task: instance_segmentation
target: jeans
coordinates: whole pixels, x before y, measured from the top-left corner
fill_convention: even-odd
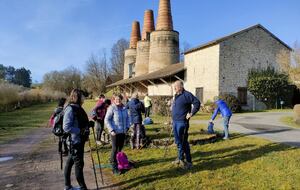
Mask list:
[[[137,123],[135,125],[134,123],[133,132],[133,136],[131,136],[131,140],[132,146],[133,148],[137,148],[138,149],[140,145],[140,141],[142,137],[142,135],[141,124]]]
[[[192,162],[190,151],[190,147],[188,141],[188,133],[189,125],[188,121],[173,121],[173,129],[175,140],[176,145],[177,143],[178,155],[178,159],[183,161],[184,159],[184,153],[185,155],[186,161],[190,163]]]
[[[83,159],[84,153],[84,143],[82,143],[78,144],[72,145],[71,150],[71,152],[68,157],[66,163],[64,171],[65,182],[65,186],[68,187],[72,186],[71,185],[71,180],[70,178],[72,167],[75,163],[75,175],[78,183],[81,189],[87,189],[84,178],[83,174],[84,162],[84,157]]]
[[[119,133],[121,134],[117,134],[114,136],[111,135],[112,149],[111,154],[110,161],[112,165],[113,169],[117,169],[117,161],[116,157],[117,153],[121,151],[124,145],[125,139],[125,134],[123,133]]]
[[[223,121],[224,133],[224,137],[225,139],[229,138],[229,123],[231,116],[225,116],[224,118],[223,116]]]
[[[104,120],[100,120],[95,122],[96,134],[96,139],[97,141],[101,141],[101,137],[104,129]]]

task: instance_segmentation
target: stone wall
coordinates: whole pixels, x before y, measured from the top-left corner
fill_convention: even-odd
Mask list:
[[[207,100],[213,100],[213,97],[219,94],[219,49],[220,49],[219,45],[215,45],[210,47],[193,52],[185,55],[185,65],[186,69],[185,84],[185,88],[196,96],[196,88],[203,87],[203,100],[204,104]]]
[[[125,57],[124,68],[124,72],[123,79],[128,79],[129,77],[129,64],[135,64],[136,60],[136,49],[129,49],[125,50]]]
[[[260,28],[255,28],[249,31],[230,38],[220,43],[220,77],[219,75],[220,83],[220,93],[226,92],[227,93],[237,93],[237,87],[247,87],[247,83],[248,71],[253,68],[262,69],[272,66],[277,70],[280,68],[277,62],[277,56],[281,50],[289,50],[277,40],[272,37],[269,33]]]
[[[163,84],[159,84],[155,85],[148,85],[148,92],[149,96],[172,96],[173,94],[173,89],[172,91],[171,85]]]

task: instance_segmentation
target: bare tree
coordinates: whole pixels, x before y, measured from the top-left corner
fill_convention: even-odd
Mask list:
[[[184,41],[181,45],[180,52],[180,62],[184,62],[184,52],[190,49],[191,47],[191,46],[188,42]]]
[[[111,64],[112,74],[114,75],[123,76],[124,64],[124,60],[125,50],[128,49],[129,45],[129,42],[125,39],[121,38],[123,39],[119,39],[113,46],[111,50]]]
[[[82,78],[80,70],[72,66],[62,71],[52,71],[48,73],[45,74],[43,78],[43,88],[48,89],[50,89],[56,91],[64,92],[67,94],[68,94],[75,88],[81,88],[81,82]]]
[[[292,52],[281,50],[279,54],[277,56],[277,61],[280,65],[282,70],[289,75],[291,81],[300,89],[300,47],[298,43],[296,42],[295,41],[294,49]]]
[[[98,55],[92,54],[89,58],[86,63],[86,70],[83,81],[84,88],[88,91],[94,93],[92,94],[97,95],[100,93],[104,93],[106,90],[106,80],[109,74],[110,70],[109,68],[105,50],[104,49],[100,55]]]

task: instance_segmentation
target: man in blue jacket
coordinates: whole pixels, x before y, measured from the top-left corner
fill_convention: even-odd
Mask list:
[[[132,149],[136,148],[139,149],[142,143],[141,141],[142,135],[142,113],[146,112],[145,111],[145,108],[143,103],[138,99],[138,94],[136,91],[132,96],[130,101],[127,103],[126,108],[129,109],[130,113],[130,120],[134,126],[133,125],[133,130],[134,132],[132,137],[131,138],[131,147]]]
[[[192,94],[184,89],[182,81],[177,80],[174,85],[175,95],[173,99],[172,108],[173,131],[178,150],[178,158],[172,163],[182,166],[186,169],[190,169],[192,166],[192,160],[190,152],[190,147],[188,141],[189,119],[199,111],[200,107],[200,101]],[[186,162],[184,162],[184,153],[185,155]]]
[[[230,109],[226,103],[218,97],[214,97],[214,100],[217,107],[215,109],[211,119],[210,122],[214,122],[213,121],[216,117],[219,112],[220,112],[223,118],[224,134],[224,138],[222,139],[226,140],[229,139],[229,129],[228,131],[229,126],[229,122],[232,115],[232,113]]]

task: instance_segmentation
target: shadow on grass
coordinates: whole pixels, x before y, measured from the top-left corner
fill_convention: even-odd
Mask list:
[[[130,189],[136,187],[141,184],[146,183],[151,183],[158,180],[169,179],[175,178],[186,174],[187,173],[196,173],[200,171],[211,170],[215,170],[228,167],[245,162],[250,161],[268,154],[273,152],[277,152],[295,149],[295,148],[274,143],[272,143],[257,148],[253,148],[255,145],[250,144],[242,146],[235,146],[223,149],[207,152],[201,152],[199,151],[192,154],[192,156],[194,159],[194,165],[192,169],[187,171],[178,168],[174,166],[174,168],[145,175],[137,176],[131,179],[117,183],[113,186],[125,186],[121,189]],[[162,158],[160,159],[151,159],[144,161],[138,165],[140,167],[159,162],[169,162],[173,160],[172,158]],[[212,158],[206,158],[210,156]]]

